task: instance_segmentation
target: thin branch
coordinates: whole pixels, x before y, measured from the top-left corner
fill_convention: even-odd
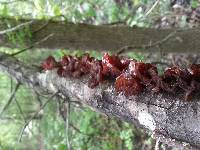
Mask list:
[[[46,27],[47,27],[48,23],[49,25],[50,20],[47,20],[47,22],[39,27],[38,29],[32,32],[32,34],[34,34],[42,30]]]
[[[1,31],[0,30],[0,35],[6,34],[20,29],[24,27],[25,26],[32,24],[34,21],[32,20],[27,22],[26,22],[18,25],[14,27]]]
[[[25,123],[27,123],[24,113],[19,103],[16,98],[15,96],[14,99],[16,103],[22,117]],[[33,133],[29,126],[28,127],[29,131],[33,134]]]
[[[87,136],[95,136],[92,134],[90,134],[82,132],[82,131],[71,123],[69,123],[70,127],[80,134]]]
[[[70,150],[71,150],[71,147],[69,137],[69,130],[70,116],[70,101],[68,98],[67,107],[67,116],[65,122],[66,135],[66,139],[67,149]]]
[[[52,98],[56,96],[59,92],[54,93],[42,106],[41,106],[39,110],[35,112],[33,116],[32,115],[31,119],[28,120],[23,127],[20,133],[18,140],[18,142],[21,142],[22,136],[23,135],[26,128],[33,119],[37,116],[40,111],[44,109],[47,104],[52,100]]]
[[[17,91],[21,84],[22,83],[17,83],[16,87],[15,88],[12,92],[9,99],[8,100],[6,104],[3,108],[0,114],[0,118],[1,117],[5,110],[8,108],[12,101]]]
[[[13,79],[11,77],[10,84],[10,91],[12,94],[13,88]]]
[[[40,97],[39,92],[38,94],[35,90],[34,92],[36,96],[37,101],[39,102],[39,106],[42,107],[42,101]],[[47,98],[46,96],[45,98]]]
[[[73,128],[71,129],[73,129],[77,132],[81,134],[89,136],[88,134],[84,133],[81,131],[79,130],[81,129],[79,129],[71,123],[68,125],[71,125],[69,126]]]
[[[24,121],[26,122],[25,116],[21,107],[19,103],[15,97],[14,98],[14,99],[16,103],[20,113]]]
[[[10,55],[11,56],[15,56],[28,50],[33,48],[43,42],[44,42],[54,35],[55,34],[49,34],[49,35],[45,37],[37,42],[36,42],[30,46],[21,50]]]
[[[46,21],[47,22],[42,25],[36,30],[32,32],[34,34],[44,29],[48,26],[49,22],[53,21],[55,18],[62,17],[66,20],[64,21],[67,21],[67,18],[62,14],[60,15],[51,17],[51,18]]]
[[[173,31],[175,32],[172,32],[166,36],[166,37],[159,41],[156,41],[156,42],[145,45],[141,45],[137,46],[133,45],[127,46],[122,47],[120,50],[118,50],[116,54],[118,55],[125,52],[129,50],[138,49],[148,49],[153,47],[158,46],[162,44],[167,41],[177,33],[177,31]]]
[[[153,10],[158,4],[160,1],[161,0],[156,0],[156,1],[152,6],[147,12],[145,15],[146,18]]]
[[[15,94],[14,96],[13,100],[14,99],[16,103],[20,113],[24,121],[26,122],[25,116],[19,103],[17,100]],[[10,88],[12,94],[13,91],[13,79],[11,77],[11,85]]]

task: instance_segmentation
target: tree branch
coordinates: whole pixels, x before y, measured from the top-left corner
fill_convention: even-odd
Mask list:
[[[5,105],[2,110],[0,114],[0,118],[2,115],[9,106],[14,98],[17,91],[21,84],[19,83],[18,82],[15,88],[12,92],[10,96],[10,97]]]
[[[88,105],[97,111],[107,115],[111,117],[116,117],[122,120],[143,128],[152,133],[156,133],[157,135],[161,135],[165,138],[172,139],[171,142],[179,143],[178,145],[185,149],[193,148],[190,146],[196,147],[198,150],[200,147],[200,126],[199,128],[200,120],[200,93],[194,97],[192,102],[187,102],[177,93],[174,95],[170,95],[166,93],[154,94],[150,93],[147,91],[137,96],[128,97],[128,98],[123,95],[117,95],[113,87],[113,83],[106,81],[99,86],[94,89],[90,89],[87,85],[88,76],[86,76],[79,79],[69,78],[62,78],[57,75],[56,70],[49,71],[43,72],[39,72],[39,69],[32,66],[28,66],[8,55],[0,53],[0,70],[7,72],[9,75],[22,83],[27,85],[31,88],[38,89],[36,90],[44,92],[53,93],[59,91],[59,95],[65,98],[68,97],[72,98],[76,97],[79,101]],[[163,142],[163,141],[160,137],[160,141]],[[175,143],[174,146],[178,146]]]
[[[6,34],[20,29],[24,27],[33,23],[33,21],[29,21],[24,23],[23,23],[11,28],[1,31],[0,30],[0,35]]]
[[[155,43],[155,45],[159,45],[160,40],[165,38],[172,33],[178,31],[175,35],[171,36],[164,42],[162,42],[162,51],[166,53],[172,52],[175,53],[198,53],[200,50],[200,43],[198,39],[200,39],[200,35],[199,28],[186,29],[164,29],[144,28],[123,26],[119,26],[99,25],[99,26],[84,24],[75,24],[63,21],[43,20],[34,20],[34,22],[28,26],[32,34],[31,39],[24,41],[26,46],[28,47],[34,43],[50,34],[54,34],[53,37],[36,46],[39,48],[60,49],[85,50],[108,51],[118,52],[116,51],[124,47],[134,47],[133,51],[138,52],[142,52],[146,53],[153,52],[159,52],[157,48],[150,43]],[[19,46],[13,43],[4,35],[0,35],[0,45],[7,47],[15,47]],[[16,20],[9,18],[5,19],[13,26],[16,24]],[[22,19],[17,22],[17,24],[22,24],[31,20]],[[7,25],[2,23],[0,26],[0,31],[5,29]],[[5,18],[1,18],[0,17],[0,22],[3,22]],[[144,47],[146,49],[140,49]]]
[[[53,34],[49,34],[51,35],[48,35],[40,40],[34,43],[28,47],[24,48],[25,49],[20,50],[17,52],[10,54],[11,56],[15,56],[24,52],[33,48],[38,45],[47,40],[51,37],[53,36]]]
[[[157,47],[155,46],[159,46],[163,44],[165,43],[163,42],[166,42],[178,32],[176,31],[175,31],[171,33],[162,39],[158,41],[157,41],[154,43],[150,43],[147,45],[136,46],[132,45],[123,47],[118,51],[117,52],[118,55],[127,51],[130,50],[140,49],[142,51],[146,49],[153,48]]]
[[[19,136],[18,141],[21,142],[22,137],[26,128],[29,124],[40,112],[40,111],[44,109],[46,105],[50,102],[50,99],[51,101],[53,97],[57,94],[59,93],[57,92],[55,93],[41,106],[39,110],[35,112],[33,116],[27,121],[25,121],[25,123],[21,131]]]
[[[146,17],[153,11],[155,7],[159,4],[160,0],[156,0],[150,9],[145,13],[145,17]]]

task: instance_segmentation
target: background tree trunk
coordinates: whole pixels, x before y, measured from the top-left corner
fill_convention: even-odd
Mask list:
[[[110,51],[115,51],[115,52],[123,47],[130,46],[135,47],[134,51],[145,52],[158,52],[161,50],[166,53],[172,52],[179,53],[198,53],[200,50],[200,41],[199,43],[200,35],[199,28],[189,29],[185,30],[175,29],[162,29],[144,28],[121,26],[117,26],[101,25],[97,26],[84,24],[76,24],[64,22],[54,21],[35,20],[30,26],[31,38],[26,38],[25,43],[26,46],[29,46],[47,36],[52,35],[45,41],[40,43],[37,47],[41,48],[58,49],[66,48],[67,49],[85,50]],[[9,23],[11,27],[18,25],[22,23],[30,21],[31,20],[20,20],[16,21],[15,19],[0,18],[0,31],[7,29],[7,25],[5,22]],[[19,43],[13,44],[6,34],[2,34],[4,35],[0,35],[0,45],[8,47],[18,47],[21,45]],[[155,44],[157,42],[160,44]],[[169,37],[167,36],[172,35]]]

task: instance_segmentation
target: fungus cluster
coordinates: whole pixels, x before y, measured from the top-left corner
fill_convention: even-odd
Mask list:
[[[114,80],[115,89],[117,93],[122,93],[126,96],[130,96],[140,94],[145,88],[153,93],[166,92],[174,94],[180,90],[184,95],[186,100],[191,100],[193,94],[200,89],[200,64],[193,64],[188,68],[183,69],[177,66],[175,66],[166,69],[162,75],[159,75],[157,68],[154,64],[147,63],[113,55],[109,55],[108,53],[105,53],[102,60],[98,60],[93,57],[90,57],[89,54],[85,54],[79,57],[67,55],[64,55],[58,63],[53,56],[49,56],[47,59],[43,61],[42,66],[43,70],[48,70],[57,69],[57,72],[60,77],[65,77],[70,76],[76,78],[80,77],[87,74],[89,75],[88,85],[91,89],[95,87],[105,80]]]

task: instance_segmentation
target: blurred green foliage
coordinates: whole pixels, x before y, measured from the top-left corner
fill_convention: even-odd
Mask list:
[[[123,5],[116,3],[112,0],[66,0],[68,1],[62,0],[19,0],[16,2],[11,2],[14,0],[6,0],[6,4],[0,2],[0,16],[13,16],[17,18],[23,17],[24,18],[28,18],[47,19],[52,18],[60,20],[63,20],[76,23],[78,22],[96,24],[105,24],[123,22],[128,25],[133,26],[135,25],[144,27],[148,27],[152,22],[152,18],[151,16],[155,17],[155,15],[163,15],[169,12],[170,10],[169,6],[170,0],[160,0],[158,4],[155,8],[150,15],[146,16],[146,14],[151,8],[155,1],[141,0],[121,0],[124,1]],[[195,5],[195,3],[192,4]]]
[[[27,42],[27,38],[30,42],[32,35],[28,26],[25,26],[25,27],[21,29],[14,32],[11,32],[7,33],[8,40],[11,41],[12,44],[14,45],[18,45],[18,47],[22,47],[22,48],[26,46],[24,43],[25,43],[24,41],[26,40]],[[8,25],[10,24],[8,23],[7,23]]]

